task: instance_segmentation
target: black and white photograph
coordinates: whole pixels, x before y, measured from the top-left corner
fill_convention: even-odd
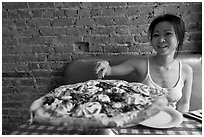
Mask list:
[[[202,135],[202,1],[196,1],[167,1],[73,1],[1,1],[2,25],[2,41],[1,58],[2,83],[1,101],[2,119],[2,135]]]

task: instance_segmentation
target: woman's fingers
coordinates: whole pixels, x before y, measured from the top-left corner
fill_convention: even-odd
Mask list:
[[[105,77],[106,74],[109,66],[109,62],[105,61],[99,61],[101,62],[97,62],[95,68],[95,72],[99,79],[103,79],[101,78]]]
[[[97,62],[95,67],[95,71],[97,75],[99,72],[103,67],[101,64],[101,62]]]

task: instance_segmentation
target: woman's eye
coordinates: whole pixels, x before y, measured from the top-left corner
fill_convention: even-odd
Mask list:
[[[171,35],[172,33],[171,32],[167,32],[166,35]]]
[[[160,35],[158,34],[153,34],[153,37],[158,37]]]

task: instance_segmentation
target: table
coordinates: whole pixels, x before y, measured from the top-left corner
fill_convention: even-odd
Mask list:
[[[178,126],[173,128],[165,129],[159,129],[151,128],[140,125],[128,128],[120,128],[100,129],[80,130],[68,130],[67,128],[54,126],[42,125],[32,124],[34,125],[25,124],[21,125],[19,129],[11,133],[11,135],[66,135],[68,134],[75,135],[101,135],[142,135],[146,134],[153,135],[162,135],[160,134],[167,135],[202,135],[202,123],[192,119],[186,118],[184,118],[183,122]]]
[[[186,118],[184,118],[182,123],[178,126],[172,128],[166,129],[158,129],[147,127],[140,125],[135,126],[130,128],[114,128],[112,129],[115,134],[122,135],[202,135],[202,123],[192,119]]]

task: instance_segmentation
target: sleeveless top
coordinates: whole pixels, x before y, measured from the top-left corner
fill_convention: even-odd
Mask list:
[[[175,86],[171,88],[163,88],[155,83],[154,82],[151,77],[150,73],[150,69],[149,58],[147,60],[147,65],[148,69],[147,70],[147,74],[145,78],[142,83],[154,88],[167,90],[168,91],[167,98],[168,102],[168,106],[173,108],[176,109],[176,103],[181,99],[182,95],[182,89],[184,85],[184,83],[182,77],[182,63],[183,62],[179,61],[179,77],[177,82]]]

